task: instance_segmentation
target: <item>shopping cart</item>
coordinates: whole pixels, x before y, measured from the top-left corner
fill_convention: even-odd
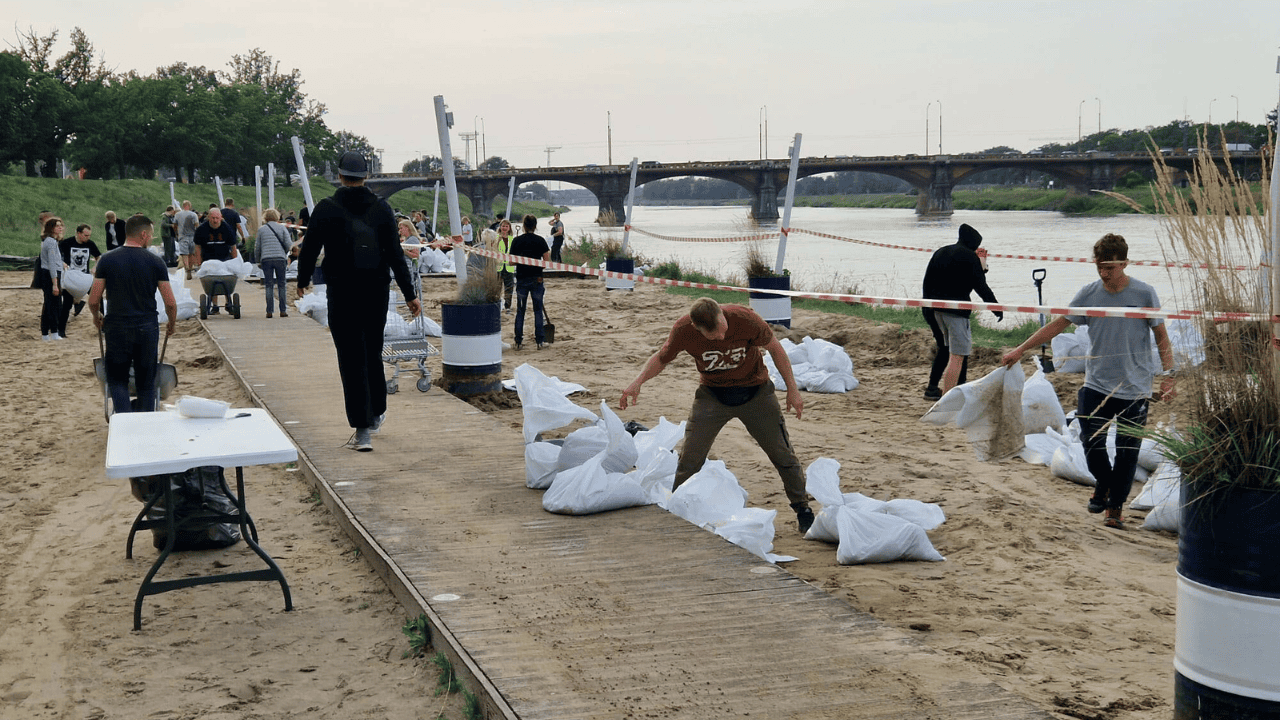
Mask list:
[[[386,381],[386,389],[389,394],[397,393],[399,388],[398,377],[401,371],[400,362],[416,362],[420,376],[416,382],[417,389],[421,392],[428,392],[431,386],[431,371],[426,365],[426,360],[441,353],[428,339],[426,318],[419,315],[407,324],[408,334],[404,336],[385,340],[382,352],[382,360],[395,368],[392,377]]]

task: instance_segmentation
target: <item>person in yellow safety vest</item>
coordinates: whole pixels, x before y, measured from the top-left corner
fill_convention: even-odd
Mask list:
[[[504,312],[511,313],[512,297],[515,284],[515,264],[509,261],[503,261],[498,267],[498,272],[504,287]],[[510,246],[512,239],[512,229],[509,221],[503,218],[498,227],[498,238],[496,252],[503,254],[510,254]]]

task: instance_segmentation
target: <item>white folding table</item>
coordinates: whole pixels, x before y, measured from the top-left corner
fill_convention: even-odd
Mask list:
[[[197,527],[217,523],[237,523],[245,543],[266,563],[269,569],[158,581],[152,580],[173,550],[177,533],[171,484],[167,479],[163,482],[164,520],[146,520],[146,513],[159,497],[147,505],[135,520],[130,531],[126,555],[131,558],[133,537],[139,529],[163,526],[166,530],[166,544],[141,585],[134,605],[134,630],[141,628],[141,605],[144,597],[193,586],[225,582],[278,581],[283,591],[286,611],[293,609],[289,587],[281,570],[269,555],[258,545],[256,528],[246,508],[243,467],[295,461],[298,456],[295,446],[267,411],[257,408],[239,409],[231,408],[224,418],[210,419],[187,418],[173,411],[141,413],[115,413],[110,419],[105,468],[107,478],[119,479],[177,473],[203,466],[235,467],[237,486],[233,494],[223,480],[223,489],[237,506],[236,514],[203,513],[189,521]],[[194,526],[184,520],[180,526],[186,530]]]

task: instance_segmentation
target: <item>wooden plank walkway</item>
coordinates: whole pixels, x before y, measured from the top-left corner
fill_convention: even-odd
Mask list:
[[[409,381],[389,401],[388,419],[372,453],[356,453],[342,447],[348,438],[334,351],[327,331],[306,317],[264,319],[259,285],[241,288],[246,308],[240,321],[219,314],[204,324],[255,399],[279,420],[298,446],[306,468],[331,510],[412,614],[420,607],[434,626],[434,639],[481,697],[486,717],[549,720],[576,718],[939,718],[1049,718],[953,657],[946,656],[718,537],[654,506],[584,517],[554,516],[541,508],[540,492],[525,488],[521,434],[438,389],[419,394]]]

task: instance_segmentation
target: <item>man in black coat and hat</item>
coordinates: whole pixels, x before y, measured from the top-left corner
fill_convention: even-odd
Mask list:
[[[923,280],[923,298],[928,299],[970,301],[972,292],[976,291],[984,302],[994,303],[998,302],[985,280],[986,269],[978,251],[983,237],[969,224],[961,224],[957,242],[937,249],[929,261]],[[924,308],[924,315],[933,332],[937,348],[924,398],[935,401],[956,385],[965,383],[967,359],[972,350],[970,323],[971,310],[962,310]],[[1003,312],[993,311],[998,321],[1003,319]]]

